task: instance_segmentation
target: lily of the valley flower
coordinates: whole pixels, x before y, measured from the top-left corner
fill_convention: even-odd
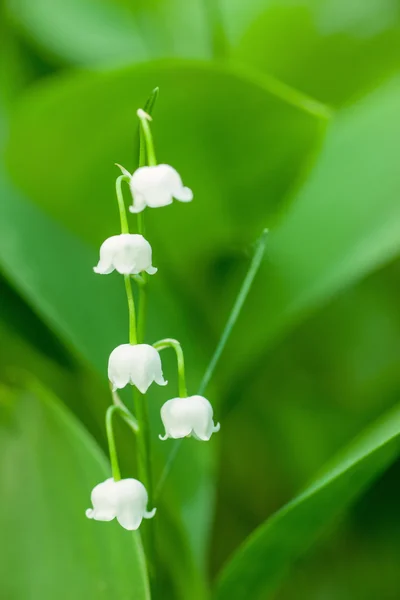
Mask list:
[[[123,388],[129,383],[136,386],[141,393],[145,394],[150,385],[154,381],[159,385],[163,386],[167,384],[163,377],[161,361],[158,351],[151,346],[146,344],[139,344],[135,345],[127,344],[122,344],[113,350],[109,358],[108,369],[108,376],[113,387],[113,391]]]
[[[185,398],[175,398],[167,401],[161,408],[161,417],[165,430],[165,436],[159,436],[161,440],[165,440],[169,438],[177,439],[192,436],[197,439],[204,441],[208,441],[213,433],[218,432],[220,428],[220,424],[214,425],[213,418],[213,410],[209,401],[202,396],[196,395]]]
[[[134,213],[138,213],[144,210],[147,205],[152,208],[165,206],[171,204],[174,198],[182,202],[190,202],[193,198],[192,190],[188,187],[184,187],[180,176],[174,168],[165,164],[161,164],[153,166],[146,166],[138,168],[131,177],[130,182],[130,187],[133,198],[133,204],[129,208],[130,212]]]
[[[108,274],[116,270],[123,275],[138,274],[144,271],[151,275],[157,272],[157,269],[152,266],[152,249],[148,241],[141,235],[137,234],[122,233],[122,234],[113,236],[105,240],[100,248],[100,259],[98,264],[94,269],[95,273]]]
[[[143,484],[139,481],[135,479],[124,479],[117,481],[111,478],[99,484],[92,490],[91,497],[93,508],[86,511],[86,517],[100,521],[110,521],[116,518],[120,525],[128,530],[135,530],[139,528],[143,518],[148,519],[152,518],[156,511],[155,507],[151,512],[147,511],[148,494]]]

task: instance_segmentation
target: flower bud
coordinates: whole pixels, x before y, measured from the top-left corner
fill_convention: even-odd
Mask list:
[[[130,182],[130,187],[133,198],[133,204],[129,208],[130,212],[134,213],[138,213],[144,210],[147,205],[152,208],[165,206],[171,204],[174,198],[182,202],[190,202],[193,198],[193,194],[191,189],[183,186],[181,178],[177,171],[171,166],[164,164],[160,164],[155,166],[146,166],[138,168],[131,177]]]
[[[175,398],[167,401],[161,408],[161,417],[165,430],[165,436],[159,436],[161,440],[165,440],[169,438],[177,439],[192,436],[199,440],[208,441],[213,433],[218,432],[220,428],[220,424],[214,425],[213,418],[213,410],[209,401],[205,398],[198,395],[185,398]]]
[[[108,369],[108,376],[113,387],[113,391],[123,388],[129,383],[136,386],[141,393],[145,393],[153,381],[162,386],[167,384],[163,377],[161,361],[158,351],[150,345],[144,344],[130,345],[132,344],[122,344],[113,350],[109,358]]]
[[[132,274],[138,274],[144,271],[151,275],[157,272],[157,269],[152,266],[152,249],[148,241],[141,235],[137,234],[122,233],[122,234],[113,236],[105,240],[101,246],[100,251],[100,259],[98,264],[94,269],[95,273],[108,274],[116,270],[120,273],[125,275]]]
[[[148,495],[146,490],[142,483],[135,479],[124,479],[117,481],[111,478],[99,484],[92,490],[91,499],[93,508],[86,511],[86,517],[100,521],[110,521],[116,518],[120,525],[128,530],[135,530],[139,528],[143,518],[148,519],[154,516],[156,509],[153,509],[150,513],[146,510],[148,499]]]

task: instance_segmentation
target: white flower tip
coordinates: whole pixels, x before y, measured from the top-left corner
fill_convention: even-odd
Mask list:
[[[168,438],[169,437],[167,433],[163,436],[160,434],[159,435],[159,439],[162,441],[166,441]]]
[[[145,206],[139,208],[133,205],[130,205],[129,208],[129,212],[134,213],[132,214],[137,214],[143,211],[145,207]]]
[[[150,512],[146,511],[144,514],[144,518],[146,519],[150,519],[154,517],[156,513],[157,509],[155,508],[153,508]]]
[[[121,165],[117,163],[114,164],[121,170],[121,171],[123,175],[130,177],[132,176],[127,169],[126,169]]]
[[[213,431],[215,433],[217,432],[220,431],[220,423],[218,423],[214,426]]]
[[[157,273],[158,269],[155,267],[152,266],[147,269],[146,268],[146,272],[150,275],[155,275],[153,274]]]
[[[141,119],[145,119],[149,121],[152,121],[152,117],[142,109],[140,107],[137,111],[137,116]]]
[[[191,202],[193,199],[193,191],[188,187],[183,187],[180,192],[179,197],[178,199],[182,202]]]
[[[86,517],[90,519],[93,519],[94,515],[94,510],[92,509],[87,509],[85,513]]]

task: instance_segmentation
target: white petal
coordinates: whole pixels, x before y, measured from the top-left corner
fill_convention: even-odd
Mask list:
[[[100,263],[94,268],[95,272],[105,274],[111,273],[115,269],[120,273],[125,275],[132,274],[138,274],[144,271],[153,270],[152,264],[152,250],[150,244],[142,235],[136,234],[121,234],[107,239],[102,245],[100,249]]]
[[[122,344],[113,350],[109,357],[108,370],[108,377],[113,386],[113,391],[123,388],[130,382],[133,356],[132,351],[134,346],[127,344]]]
[[[146,509],[148,498],[147,492],[142,483],[135,479],[124,479],[117,482],[118,501],[116,517],[121,526],[128,530],[136,530],[140,525],[143,518],[150,513],[147,513]]]
[[[189,402],[187,398],[175,398],[167,401],[161,408],[161,418],[165,428],[165,435],[162,439],[164,440],[170,437],[174,439],[178,439],[186,437],[190,435],[192,430],[192,420]]]
[[[129,211],[134,214],[142,212],[145,208],[146,207],[146,203],[145,196],[144,195],[140,193],[132,187],[132,184],[130,184],[130,187],[133,199],[133,204],[129,207]]]
[[[110,521],[114,519],[117,513],[117,505],[118,505],[116,484],[119,483],[114,481],[114,479],[110,478],[96,486],[92,491],[91,498],[93,509],[88,509],[86,512],[86,517],[100,521]]]
[[[142,235],[136,234],[123,234],[119,235],[120,241],[119,245],[114,254],[114,265],[117,271],[122,274],[138,274],[151,268],[152,256],[152,250],[150,244]]]
[[[193,200],[193,193],[191,189],[187,187],[181,187],[180,189],[173,194],[176,199],[182,202],[189,202]]]
[[[219,430],[219,424],[214,426],[213,419],[213,412],[212,407],[208,400],[201,396],[192,396],[187,398],[175,398],[166,402],[161,409],[161,416],[165,429],[165,436],[159,438],[164,440],[170,437],[176,439],[186,437],[192,435],[197,439],[204,441],[208,441],[213,433]]]
[[[151,346],[146,344],[140,344],[132,347],[132,360],[130,372],[130,382],[137,387],[142,394],[146,393],[147,390],[153,381],[162,386],[167,384],[163,377],[161,361],[160,356],[157,350]]]
[[[114,349],[109,358],[108,373],[109,379],[113,385],[113,391],[123,388],[129,383],[136,386],[142,394],[145,394],[150,385],[154,382],[163,386],[167,384],[163,377],[161,361],[159,354],[152,346],[145,344],[139,344],[135,345],[127,344],[123,344]]]
[[[213,410],[209,401],[204,397],[196,395],[191,397],[193,409],[193,431],[197,438],[203,441],[208,441],[215,429],[213,421]],[[217,430],[219,430],[219,425]]]
[[[172,203],[174,197],[178,200],[185,202],[191,201],[193,197],[192,190],[183,186],[182,181],[177,171],[169,165],[163,164],[159,164],[161,165],[141,167],[134,172],[130,181],[130,186],[134,201],[132,207],[130,207],[131,212],[139,212],[144,209],[145,205],[153,208],[165,206]]]
[[[151,275],[155,274],[158,270],[158,269],[152,266],[148,268],[147,267],[146,272],[150,275]]]
[[[109,274],[114,270],[114,266],[113,262],[114,254],[119,245],[119,240],[120,236],[116,235],[106,239],[103,243],[100,248],[100,259],[98,265],[94,269],[95,272],[101,274]]]

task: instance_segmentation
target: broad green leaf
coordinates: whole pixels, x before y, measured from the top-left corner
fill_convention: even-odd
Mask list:
[[[232,47],[231,51],[235,60],[244,62],[251,68],[275,75],[287,83],[329,104],[342,105],[365,90],[370,89],[400,66],[400,2],[396,0],[387,0],[355,2],[344,0],[252,0],[243,3],[238,0],[222,0],[223,20]]]
[[[105,237],[115,233],[119,226],[114,200],[115,161],[133,170],[135,162],[132,158],[137,121],[135,112],[156,85],[160,86],[160,95],[155,108],[153,124],[158,161],[175,165],[196,196],[190,205],[175,204],[160,211],[146,211],[146,225],[159,271],[156,279],[163,279],[166,286],[172,285],[177,296],[188,298],[195,309],[205,313],[205,322],[215,317],[219,330],[227,312],[219,313],[220,295],[225,295],[225,281],[219,277],[220,263],[242,255],[244,246],[259,236],[263,224],[281,210],[289,192],[310,164],[310,154],[314,153],[327,117],[326,108],[271,79],[252,79],[229,68],[200,62],[151,63],[109,73],[83,74],[57,79],[34,90],[23,99],[13,118],[8,160],[14,180],[32,199],[76,234],[98,247]],[[229,287],[229,305],[233,297]]]
[[[0,566],[0,594],[3,598],[42,600],[62,599],[111,598],[145,600],[150,598],[143,551],[139,536],[125,531],[115,523],[96,523],[85,518],[85,510],[90,504],[90,493],[95,484],[109,477],[109,467],[95,443],[67,411],[47,392],[36,384],[27,391],[12,390],[4,387],[0,388],[0,442],[2,491],[0,501],[0,530],[4,551]]]
[[[376,477],[393,462],[400,452],[400,406],[396,406],[358,438],[327,467],[319,478],[256,530],[239,549],[223,569],[218,579],[214,597],[219,600],[240,600],[247,598],[266,600],[270,598],[289,568],[311,545],[332,520],[343,512],[355,499],[359,497]]]
[[[246,357],[248,366],[287,331],[338,292],[399,254],[400,250],[400,180],[398,173],[396,155],[400,133],[400,118],[398,108],[400,100],[400,77],[395,77],[358,103],[338,114],[331,125],[313,171],[298,193],[284,219],[271,230],[268,241],[267,258],[248,301],[247,312],[250,318],[254,315],[262,315],[249,336],[249,322],[241,319],[233,333],[232,347],[242,348],[240,352],[233,353],[226,373],[227,379],[234,367]],[[250,374],[245,369],[243,377],[244,386]],[[250,367],[257,370],[260,363]]]
[[[70,0],[66,3],[59,0],[6,0],[9,12],[16,23],[32,40],[44,50],[64,60],[74,64],[96,67],[113,64],[127,64],[151,58],[178,57],[204,58],[210,56],[210,40],[208,30],[208,15],[201,1],[193,0],[189,3],[182,0],[156,0],[131,2],[127,0]]]

